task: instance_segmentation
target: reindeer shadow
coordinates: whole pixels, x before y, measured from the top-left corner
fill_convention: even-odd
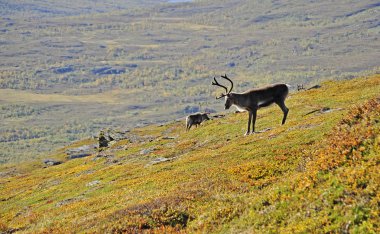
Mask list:
[[[254,132],[257,133],[264,133],[269,131],[273,129],[274,128],[266,128],[260,131]]]
[[[259,134],[267,132],[273,129],[274,128],[265,128],[265,129],[258,131],[254,131],[256,132],[250,133],[249,135],[245,135],[243,136],[247,136]]]

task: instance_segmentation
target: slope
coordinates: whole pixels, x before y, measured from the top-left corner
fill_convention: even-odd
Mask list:
[[[290,112],[287,124],[280,126],[281,110],[274,106],[259,111],[257,129],[263,132],[243,137],[247,117],[245,113],[237,114],[228,114],[223,118],[216,118],[189,132],[184,132],[184,122],[175,122],[157,126],[153,125],[132,130],[127,139],[121,140],[104,150],[86,158],[67,160],[65,150],[91,144],[95,140],[89,139],[60,150],[50,157],[64,161],[61,165],[45,167],[39,162],[2,166],[0,177],[0,230],[4,232],[49,233],[76,232],[131,232],[135,231],[172,232],[231,232],[318,232],[339,231],[378,232],[379,176],[379,103],[380,75],[337,82],[324,82],[321,88],[291,94],[287,102]]]
[[[0,108],[0,148],[4,149],[0,154],[0,163],[27,161],[87,135],[95,134],[102,128],[114,125],[129,128],[141,123],[166,121],[183,116],[189,108],[198,108],[199,104],[215,110],[221,110],[222,105],[211,98],[211,93],[216,91],[210,84],[213,76],[228,73],[236,82],[236,92],[270,83],[285,82],[295,86],[300,83],[311,86],[328,79],[341,79],[379,72],[380,36],[380,4],[374,0],[307,1],[301,0],[204,0],[181,3],[168,3],[168,1],[76,0],[59,1],[53,0],[15,0],[11,1],[0,1]],[[93,94],[103,98],[96,102],[91,101]],[[79,102],[65,102],[68,98]],[[115,100],[119,103],[113,105],[109,102]],[[51,102],[44,101],[51,98]]]

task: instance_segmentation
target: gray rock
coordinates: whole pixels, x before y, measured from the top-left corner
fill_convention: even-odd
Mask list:
[[[98,140],[99,148],[105,148],[110,146],[118,141],[131,138],[127,134],[131,131],[127,130],[120,130],[108,129],[104,129],[99,132],[99,136],[97,138]]]
[[[154,148],[147,148],[149,149],[144,149],[140,151],[140,155],[145,155],[150,153],[154,151]]]
[[[45,165],[52,166],[61,164],[62,162],[57,160],[51,159],[45,159],[43,162]]]
[[[258,133],[263,133],[271,130],[271,128],[266,128],[262,130],[257,132]]]
[[[114,156],[114,155],[109,152],[103,151],[101,152],[95,156],[95,157],[91,160],[96,161],[100,159],[104,158],[108,160],[115,157]]]
[[[319,111],[322,113],[328,113],[332,111],[332,109],[328,107],[324,107]]]
[[[68,156],[67,158],[69,159],[73,159],[86,157],[92,155],[89,153],[80,153],[78,154],[73,154]]]
[[[173,159],[169,158],[160,157],[158,158],[157,158],[151,161],[151,163],[152,165],[168,161],[170,161]]]
[[[144,166],[147,167],[157,164],[165,162],[171,161],[179,157],[163,158],[165,157],[160,157],[156,158],[151,161]]]
[[[92,181],[86,184],[86,186],[91,187],[92,187],[101,183],[101,181],[97,180],[93,180],[95,181]]]
[[[73,159],[86,157],[92,155],[94,152],[95,154],[96,145],[94,144],[90,145],[86,145],[71,149],[66,150],[67,158],[68,159]]]
[[[96,145],[94,144],[90,145],[86,145],[75,148],[69,149],[65,151],[68,153],[74,153],[88,151],[94,150],[96,147]]]

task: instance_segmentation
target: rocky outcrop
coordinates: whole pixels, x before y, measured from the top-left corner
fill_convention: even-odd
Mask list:
[[[119,130],[109,129],[105,129],[100,131],[98,137],[94,137],[98,139],[99,150],[100,149],[105,148],[111,145],[117,141],[118,141],[131,138],[128,136],[129,130]]]

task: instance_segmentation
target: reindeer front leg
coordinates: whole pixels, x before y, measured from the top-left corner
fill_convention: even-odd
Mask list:
[[[250,111],[248,112],[249,116],[248,123],[248,127],[247,131],[244,135],[246,136],[250,134],[250,127],[252,119],[252,112]]]

